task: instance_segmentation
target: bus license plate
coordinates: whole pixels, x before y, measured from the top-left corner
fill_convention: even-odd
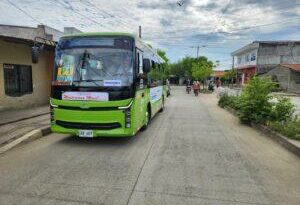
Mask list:
[[[79,137],[84,137],[88,138],[93,137],[93,130],[79,130]]]

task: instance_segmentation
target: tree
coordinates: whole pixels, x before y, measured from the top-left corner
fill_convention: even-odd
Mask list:
[[[214,66],[212,62],[207,60],[207,58],[205,57],[200,57],[197,61],[192,64],[192,77],[196,80],[200,80],[205,82],[208,77],[213,73],[213,68]],[[204,88],[204,85],[203,86]]]
[[[166,55],[166,52],[160,49],[159,50],[158,48],[157,53],[165,62],[166,63],[168,64],[169,63],[169,59]]]
[[[163,77],[164,79],[168,77],[170,74],[170,70],[169,59],[166,54],[166,52],[160,49],[159,50],[158,48],[157,53],[164,61],[165,62],[161,65],[163,70]]]

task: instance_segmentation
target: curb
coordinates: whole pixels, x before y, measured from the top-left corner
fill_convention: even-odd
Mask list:
[[[46,126],[39,129],[36,129],[29,132],[24,135],[9,143],[0,148],[0,154],[2,154],[11,149],[15,147],[20,144],[20,143],[25,142],[25,143],[30,142],[42,137],[51,133],[51,131],[50,126]]]
[[[251,127],[252,127],[260,131],[266,135],[267,136],[271,138],[287,149],[295,154],[300,157],[300,147],[296,145],[296,143],[292,142],[295,140],[292,140],[275,131],[268,127],[264,125],[259,124],[251,123]]]
[[[264,125],[252,123],[248,125],[259,131],[265,135],[266,136],[272,139],[277,142],[282,146],[299,157],[300,157],[300,147],[294,142],[298,142],[297,141],[290,139],[275,131],[268,127]],[[223,108],[235,116],[237,116],[237,112],[233,109],[229,107],[227,107]]]
[[[0,123],[0,126],[5,125],[12,123],[13,123],[29,119],[36,117],[37,117],[51,113],[48,111],[46,112],[45,112],[33,115],[26,117],[21,118],[13,120],[11,120],[4,122]]]

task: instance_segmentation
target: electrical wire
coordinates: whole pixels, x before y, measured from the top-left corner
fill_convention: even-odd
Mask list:
[[[14,3],[9,0],[6,0],[7,2],[18,10],[25,14],[25,15],[29,17],[33,20],[39,23],[40,24],[42,24],[42,22],[41,22],[27,12],[23,9],[18,6]]]
[[[114,18],[124,25],[126,27],[130,29],[133,29],[132,25],[129,25],[131,24],[123,20],[119,17],[115,16],[117,15],[110,14],[110,13],[106,11],[101,9],[93,3],[88,0],[87,1],[87,3],[94,7],[95,9],[109,16],[110,17]]]
[[[80,16],[81,16],[96,24],[101,26],[104,27],[108,28],[108,27],[101,23],[93,19],[88,16],[86,16],[86,15],[79,12],[74,9],[69,9],[69,7],[64,3],[66,2],[62,3],[61,1],[57,0],[55,1],[49,0],[47,1],[51,1],[57,3],[66,8],[79,15]],[[111,28],[110,29],[111,31]]]

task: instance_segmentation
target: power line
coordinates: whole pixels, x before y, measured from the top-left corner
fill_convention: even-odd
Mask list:
[[[42,24],[42,22],[41,22],[28,13],[26,11],[19,7],[14,3],[9,0],[6,0],[8,3],[23,13],[27,16],[31,18],[33,20],[39,23],[40,24]]]
[[[90,17],[83,14],[79,12],[74,9],[70,9],[71,11],[91,21],[91,22],[95,22],[94,23],[99,25],[103,27],[107,27],[106,28],[108,27],[103,24],[91,18]],[[64,7],[69,9],[65,3],[65,2],[63,3],[58,0],[54,2],[56,3],[57,3],[63,6]],[[51,1],[53,2],[54,1],[50,0]]]
[[[116,19],[125,26],[130,29],[133,29],[132,25],[129,25],[131,24],[123,20],[119,17],[115,16],[117,15],[110,14],[110,13],[106,11],[101,9],[93,3],[92,3],[89,1],[86,2],[95,8],[99,11],[103,13],[104,13],[110,17],[111,17]]]
[[[297,18],[292,18],[286,19],[283,21],[279,21],[271,23],[258,25],[249,27],[246,27],[238,29],[230,30],[233,31],[238,31],[247,30],[255,28],[269,26],[279,24],[285,23],[295,20],[300,19],[300,17],[295,17]]]

